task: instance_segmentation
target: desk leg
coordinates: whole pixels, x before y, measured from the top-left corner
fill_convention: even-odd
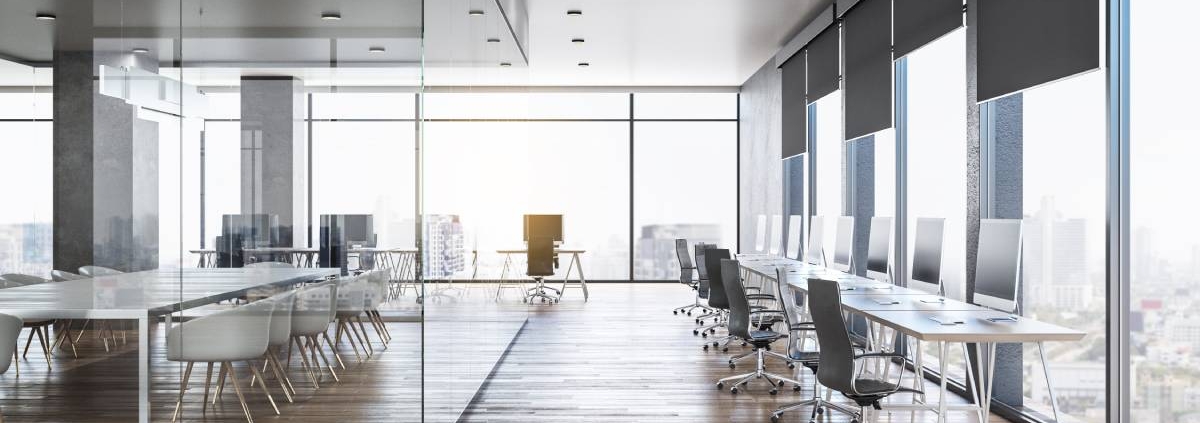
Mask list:
[[[967,342],[962,344],[964,362],[966,367],[969,389],[974,399],[977,408],[976,412],[980,422],[986,422],[985,417],[984,410],[990,402],[990,389],[986,389],[990,381],[985,376],[985,369],[990,366],[984,364],[983,357],[973,363],[970,359]],[[977,355],[985,354],[986,344],[982,343],[976,343]]]
[[[582,265],[579,253],[574,253],[572,259],[575,264],[585,299],[585,303],[588,299],[588,290],[585,277],[583,272]]]
[[[151,375],[150,374],[150,354],[149,347],[150,343],[149,324],[149,316],[141,316],[138,320],[138,335],[139,341],[138,352],[139,350],[138,371],[139,396],[138,403],[138,421],[141,423],[149,423],[150,419],[150,403],[149,396]]]
[[[1059,422],[1059,409],[1055,392],[1048,368],[1048,364],[1046,358],[1044,350],[1044,342],[1039,341],[1037,344],[1040,358],[1042,365],[1045,379],[1047,384],[1048,392],[1050,396],[1054,420],[1055,422]]]
[[[937,420],[939,423],[946,422],[947,404],[947,398],[948,394],[947,387],[947,363],[949,352],[949,344],[944,341],[939,341],[939,362],[940,388],[938,404],[938,416]]]

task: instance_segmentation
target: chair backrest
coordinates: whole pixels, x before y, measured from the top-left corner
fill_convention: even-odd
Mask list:
[[[367,278],[367,273],[355,276],[338,280],[337,295],[337,311],[345,313],[357,313],[365,310],[368,293],[374,288],[369,286]]]
[[[727,259],[720,259],[719,264],[720,278],[729,303],[729,311],[727,323],[727,328],[730,335],[745,339],[750,339],[750,306],[740,276],[740,268],[737,260]]]
[[[870,224],[870,229],[866,268],[868,277],[873,279],[890,283],[890,249],[892,229],[891,225],[893,220],[889,217],[872,217]]]
[[[709,289],[708,306],[726,310],[729,306],[729,301],[724,284],[724,280],[721,268],[721,260],[730,259],[731,255],[729,249],[711,248],[707,248],[704,252],[704,264],[708,278]]]
[[[276,346],[287,344],[291,334],[292,311],[294,307],[295,299],[295,291],[283,292],[267,299],[276,303],[272,313],[268,339],[269,345]]]
[[[51,270],[51,276],[53,281],[58,282],[74,280],[89,279],[89,277],[70,272],[58,270]]]
[[[268,345],[271,326],[271,319],[276,303],[270,299],[266,299],[185,322],[172,328],[167,335],[167,356],[170,361],[244,361],[258,358],[265,354]]]
[[[841,309],[840,289],[837,282],[818,279],[808,279],[808,290],[810,297],[821,300],[808,302],[808,307],[816,332],[821,352],[819,360],[817,376],[820,384],[841,392],[853,392],[854,368],[851,339]]]
[[[553,238],[547,237],[533,237],[528,240],[527,247],[527,276],[552,276],[554,273],[554,253]]]
[[[0,279],[8,282],[22,286],[39,284],[49,282],[50,280],[36,276],[23,274],[4,274],[0,275]]]
[[[292,264],[283,262],[273,261],[267,261],[265,262],[259,262],[248,264],[243,267],[247,268],[296,268]]]
[[[798,215],[790,215],[788,222],[788,235],[786,244],[785,257],[798,260],[801,259],[800,255],[801,245],[800,236],[802,229],[803,216]]]
[[[845,272],[851,271],[853,261],[854,217],[848,216],[842,216],[837,219],[837,228],[833,261],[830,267]]]
[[[12,359],[16,350],[18,338],[22,329],[23,323],[22,319],[18,317],[6,314],[0,314],[0,373],[5,373],[12,363]]]
[[[755,233],[756,234],[754,252],[762,253],[766,251],[767,229],[767,217],[764,215],[758,215],[756,220]]]
[[[825,263],[823,250],[825,225],[823,216],[811,216],[810,221],[808,239],[808,243],[805,252],[805,262],[815,265],[822,265]]]
[[[783,266],[776,269],[776,296],[788,328],[803,322],[800,304],[800,300],[797,295],[797,291],[793,289],[789,283],[788,272]],[[798,338],[789,338],[788,342],[790,355],[801,352],[801,345]]]
[[[336,310],[332,305],[332,298],[334,298],[336,287],[336,283],[323,283],[301,289],[294,294],[294,305],[292,311],[291,333],[296,335],[307,334],[315,334],[323,332],[328,328],[332,315]]]
[[[708,275],[707,268],[704,264],[705,253],[708,249],[715,248],[715,244],[703,243],[698,243],[694,246],[696,259],[694,265],[697,274],[698,288],[698,296],[701,298],[709,298],[711,288],[708,279]]]
[[[81,275],[92,277],[115,275],[125,273],[117,270],[100,266],[91,265],[79,267],[79,271]]]
[[[375,309],[387,299],[389,275],[388,270],[378,269],[365,273],[365,279],[370,289],[365,300],[367,309],[371,310]]]
[[[675,247],[677,259],[680,269],[680,283],[689,284],[693,282],[693,273],[696,269],[694,263],[692,262],[687,239],[675,239]]]
[[[781,252],[781,246],[783,238],[783,217],[780,215],[772,215],[769,232],[769,244],[768,253],[772,255],[779,255]]]

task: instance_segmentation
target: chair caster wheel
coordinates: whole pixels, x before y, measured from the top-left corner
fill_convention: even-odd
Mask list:
[[[712,344],[712,348],[713,346],[714,348],[719,346],[719,343],[717,342],[713,342]]]
[[[706,344],[702,346],[702,349],[705,351],[707,351],[709,348],[710,347]]]
[[[747,346],[748,344],[746,342],[742,342],[741,345],[743,347]]]
[[[730,389],[731,394],[737,394],[739,390],[738,389],[737,387],[734,387]]]
[[[816,410],[817,414],[823,414],[825,410],[824,411],[824,407],[818,407]]]
[[[686,313],[688,316],[691,316],[692,314],[690,311]]]
[[[773,396],[778,394],[778,390],[774,388],[772,388],[769,392],[770,395],[774,395]]]
[[[704,325],[705,323],[705,321],[704,320],[700,320],[696,323],[699,325]]]
[[[693,334],[695,335],[699,335],[699,331],[697,330],[693,330]]]
[[[728,347],[724,347],[722,350],[722,352],[728,352]]]
[[[771,422],[774,423],[778,423],[780,420],[781,415],[772,415],[770,418]]]
[[[724,385],[724,383],[722,382],[718,382],[716,386],[718,390],[723,389]]]
[[[730,369],[734,369],[736,368],[736,364],[734,363],[729,363],[729,367]]]
[[[788,363],[788,368],[791,369],[795,369],[795,364],[793,363]]]
[[[704,333],[703,333],[700,335],[704,338],[707,338],[708,337],[708,333],[706,332]]]
[[[678,311],[673,311],[673,315],[678,315]]]
[[[802,388],[801,387],[800,385],[796,385],[793,387],[793,391],[796,392],[800,392]]]

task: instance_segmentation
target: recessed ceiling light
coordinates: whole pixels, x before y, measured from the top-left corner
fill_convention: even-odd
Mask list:
[[[569,10],[566,12],[568,16],[580,16],[583,14],[581,10]]]
[[[581,38],[575,38],[571,39],[571,41],[572,43],[581,44],[585,42],[585,39]]]
[[[485,14],[484,10],[474,9],[468,11],[468,15],[473,16],[482,16]]]
[[[488,38],[487,37],[486,42],[491,43],[499,43],[501,40],[498,38]]]
[[[590,65],[590,63],[588,62],[581,62],[577,64],[579,65],[577,66],[582,67],[589,67]]]
[[[386,51],[386,48],[381,46],[373,46],[368,48],[369,53],[382,53]]]
[[[324,12],[320,15],[322,20],[334,21],[342,19],[340,13],[336,12]]]
[[[511,67],[512,65],[511,63],[507,62],[503,62],[499,63],[499,66],[504,67]]]
[[[56,20],[56,16],[53,14],[40,12],[35,14],[35,19],[40,20],[47,21],[51,21]]]
[[[138,48],[133,48],[131,51],[136,54],[142,54],[149,53],[149,49],[140,47]]]

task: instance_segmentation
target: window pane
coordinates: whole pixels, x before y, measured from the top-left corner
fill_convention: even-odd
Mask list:
[[[737,119],[737,93],[639,93],[634,95],[635,115],[636,119]]]
[[[965,299],[966,193],[966,132],[965,30],[960,29],[910,54],[907,58],[907,177],[908,259],[911,265],[917,218],[944,218],[941,276],[948,297]],[[964,381],[965,375],[960,354],[953,354],[948,366],[952,379]],[[926,343],[925,356],[929,367],[937,369],[936,344]]]
[[[732,122],[643,122],[635,124],[634,167],[635,186],[634,195],[635,278],[641,280],[678,280],[679,270],[674,247],[674,238],[686,238],[690,243],[707,242],[736,251],[736,202],[719,200],[737,194],[737,167],[730,159],[737,156],[737,124]]]
[[[836,91],[809,106],[816,108],[814,125],[816,150],[816,191],[817,201],[815,214],[824,218],[824,236],[823,245],[828,263],[832,261],[832,253],[836,236],[836,227],[837,217],[842,215],[843,209],[842,204],[844,146],[842,122],[842,100],[841,91]]]
[[[20,93],[6,92],[0,94],[0,119],[52,119],[52,93],[42,93],[24,92]],[[22,87],[21,90],[33,90],[27,87]]]
[[[46,277],[52,269],[52,219],[53,207],[52,122],[0,122],[0,157],[0,178],[5,181],[21,181],[17,183],[7,183],[0,185],[0,196],[10,200],[9,206],[0,208],[0,273],[23,273]]]
[[[423,95],[422,114],[424,119],[629,119],[629,95],[624,93],[430,93]]]
[[[378,237],[378,246],[384,248],[411,247],[415,245],[415,175],[414,122],[313,122],[313,216],[312,245],[319,245],[319,220],[321,214],[370,214],[374,216],[374,229]]]
[[[411,93],[313,93],[312,98],[313,105],[312,118],[317,119],[415,119],[415,95]]]
[[[241,122],[217,122],[211,121],[205,123],[205,130],[203,147],[204,187],[204,229],[203,240],[206,248],[216,248],[215,238],[222,233],[222,215],[241,213],[240,203],[241,181]]]
[[[496,250],[522,246],[522,215],[527,214],[563,214],[564,246],[587,250],[581,257],[588,280],[629,279],[629,124],[622,122],[432,122],[426,125],[424,160],[427,164],[424,194],[426,215],[456,215],[460,217],[467,248],[479,250],[480,267],[478,277],[484,279],[500,277],[504,258]],[[524,277],[525,267],[519,263],[507,276]],[[564,260],[557,279],[568,269]]]

